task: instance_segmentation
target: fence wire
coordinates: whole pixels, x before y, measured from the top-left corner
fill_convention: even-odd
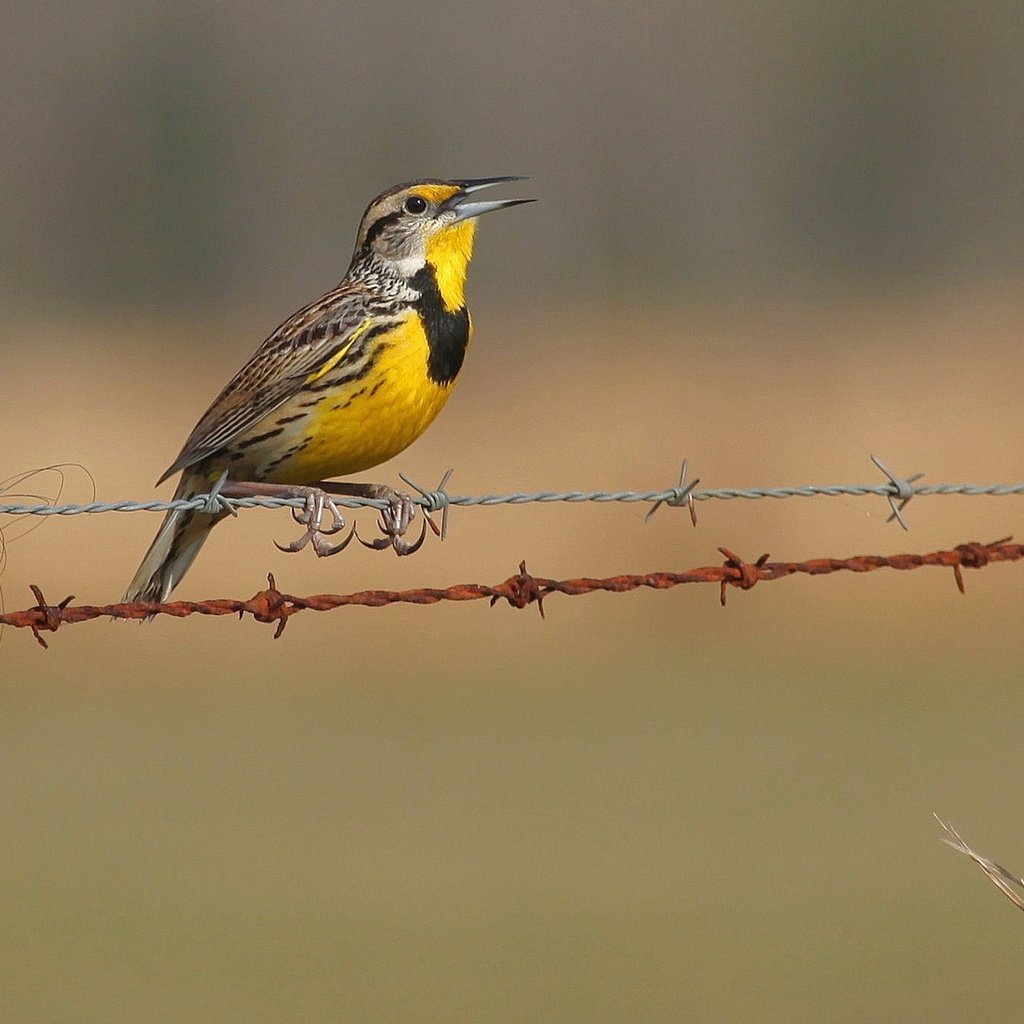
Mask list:
[[[1024,484],[920,483],[921,472],[902,477],[892,472],[877,456],[871,455],[872,462],[885,476],[887,481],[868,484],[801,485],[788,487],[734,487],[697,490],[698,480],[687,482],[687,463],[685,459],[678,485],[655,490],[514,492],[509,494],[451,495],[445,488],[451,473],[450,469],[435,489],[423,488],[405,476],[401,477],[416,494],[413,500],[427,511],[446,513],[450,507],[517,505],[536,503],[645,503],[651,505],[649,516],[662,505],[688,508],[695,523],[695,502],[850,496],[877,496],[887,499],[893,518],[906,530],[903,510],[911,498],[936,495],[989,496],[1024,495]],[[174,509],[203,511],[212,513],[259,507],[272,508],[303,508],[304,499],[268,497],[225,498],[218,493],[224,478],[211,493],[177,500],[91,502],[80,504],[0,504],[0,514],[43,517],[116,512],[164,512]],[[379,499],[331,495],[336,504],[350,508],[370,507],[383,510],[388,503]]]
[[[545,599],[553,594],[576,596],[598,592],[624,593],[643,588],[663,590],[690,583],[713,583],[720,587],[720,602],[725,605],[728,587],[750,590],[757,584],[799,574],[818,576],[843,571],[862,573],[887,568],[906,571],[926,566],[951,568],[959,591],[964,593],[963,568],[981,568],[994,562],[1018,561],[1024,558],[1024,545],[1014,544],[1008,538],[988,544],[969,543],[925,554],[864,555],[838,559],[822,558],[799,562],[772,562],[767,554],[750,563],[725,548],[718,548],[724,557],[722,565],[706,566],[680,572],[659,572],[598,578],[550,579],[532,576],[521,562],[518,573],[493,586],[465,582],[444,588],[418,588],[404,591],[370,590],[343,595],[323,594],[301,597],[279,591],[273,575],[268,576],[268,587],[246,600],[220,599],[158,603],[142,601],[102,605],[72,605],[73,595],[54,605],[47,602],[38,586],[30,585],[37,605],[22,611],[0,614],[0,624],[30,629],[43,647],[48,645],[41,632],[54,632],[62,626],[101,618],[140,620],[162,615],[181,619],[195,614],[252,616],[257,622],[277,624],[274,637],[280,637],[291,616],[306,610],[326,611],[348,606],[380,607],[397,603],[430,605],[445,601],[489,600],[492,606],[501,600],[518,609],[535,603],[543,616]]]

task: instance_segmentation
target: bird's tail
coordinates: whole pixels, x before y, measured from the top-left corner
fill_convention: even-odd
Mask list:
[[[187,572],[211,530],[226,513],[212,514],[190,510],[171,510],[167,514],[160,528],[124,596],[124,602],[143,601],[164,602]],[[189,479],[186,474],[174,495],[177,498],[200,492],[195,487],[202,481]]]

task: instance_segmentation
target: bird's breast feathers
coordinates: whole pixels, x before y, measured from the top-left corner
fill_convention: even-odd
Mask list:
[[[223,460],[232,478],[301,483],[361,472],[393,457],[410,445],[433,421],[450,395],[455,378],[437,383],[426,370],[431,360],[431,346],[424,317],[411,309],[404,319],[377,332],[371,328],[361,337],[363,358],[354,363],[343,358],[309,376],[304,387],[271,414],[231,442]],[[461,349],[463,353],[469,341],[471,326],[467,313]]]

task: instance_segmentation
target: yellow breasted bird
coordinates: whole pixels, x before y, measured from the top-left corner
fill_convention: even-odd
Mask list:
[[[479,215],[532,200],[468,201],[478,190],[521,178],[501,177],[453,181],[426,179],[395,186],[376,197],[363,215],[350,268],[338,286],[291,316],[267,338],[211,405],[160,482],[182,470],[175,499],[206,493],[222,481],[219,493],[226,497],[265,495],[305,499],[304,509],[293,514],[307,530],[284,550],[297,551],[311,542],[317,555],[334,554],[352,539],[333,545],[324,539],[342,528],[345,521],[328,494],[344,494],[388,500],[380,521],[386,536],[369,546],[392,547],[401,555],[416,549],[401,537],[416,510],[409,496],[382,485],[323,481],[367,470],[400,453],[428,427],[448,399],[472,335],[472,323],[465,302],[465,284]],[[212,527],[228,513],[170,510],[126,593],[125,600],[165,601],[192,563]]]

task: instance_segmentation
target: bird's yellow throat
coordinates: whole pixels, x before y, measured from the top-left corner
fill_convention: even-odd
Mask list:
[[[465,306],[465,285],[469,263],[472,257],[476,227],[475,220],[467,220],[438,231],[428,243],[426,249],[426,258],[434,270],[441,297],[447,312],[459,310]]]

